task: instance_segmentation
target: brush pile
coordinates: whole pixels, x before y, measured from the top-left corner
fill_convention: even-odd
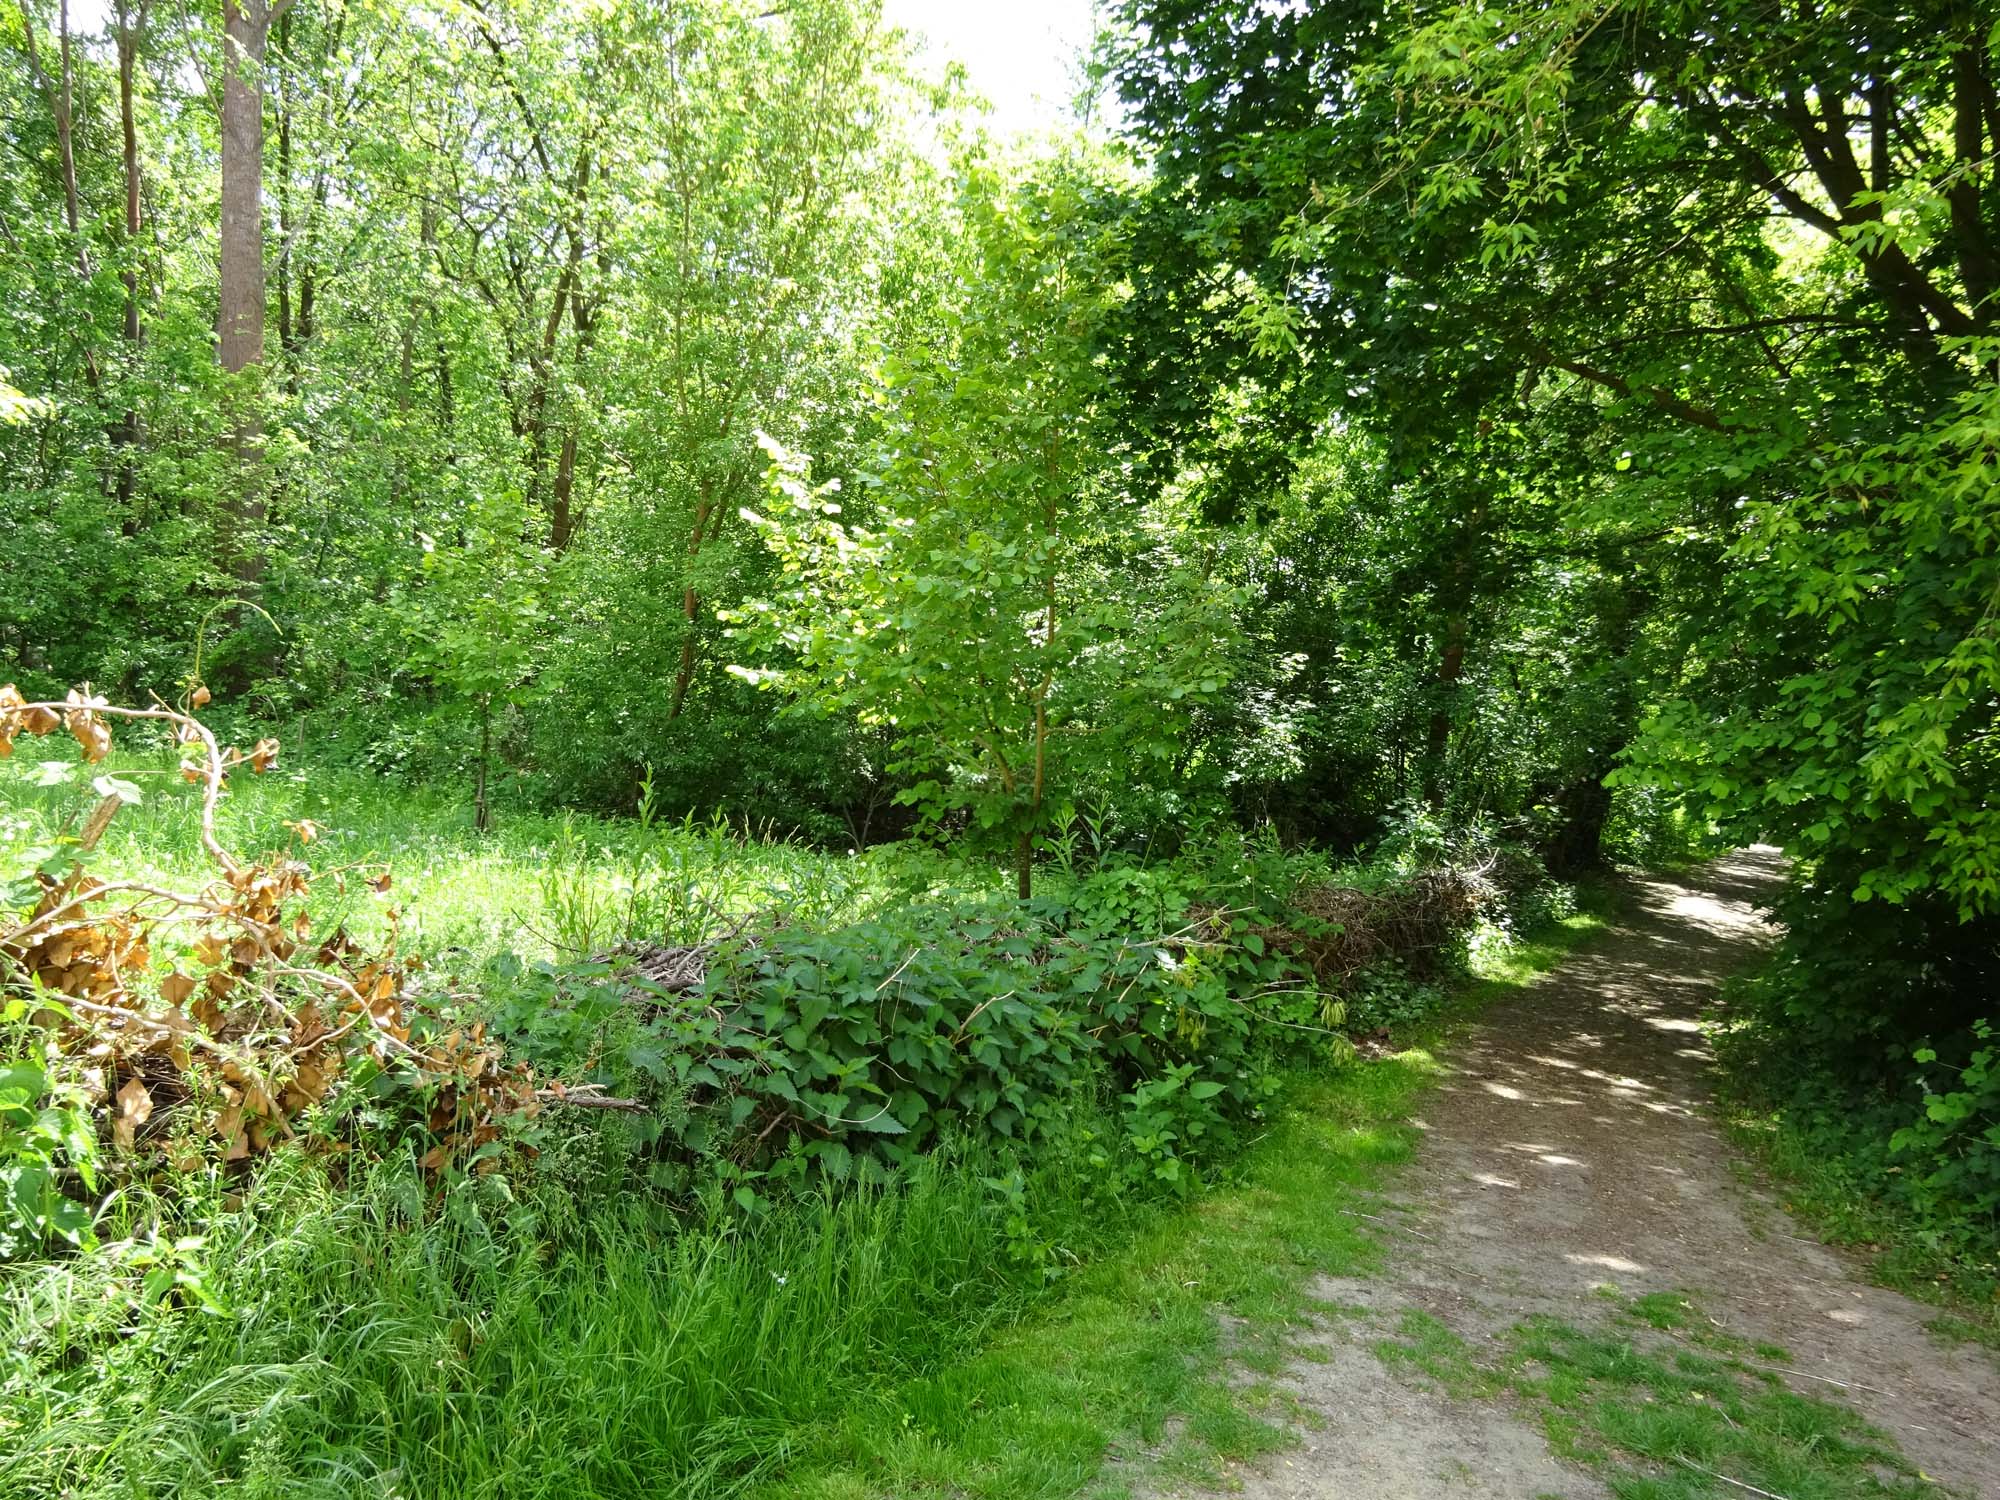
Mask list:
[[[1408,879],[1372,889],[1333,885],[1308,886],[1292,902],[1297,917],[1292,922],[1255,928],[1267,947],[1292,957],[1310,969],[1323,989],[1336,994],[1362,971],[1390,960],[1400,962],[1417,975],[1435,973],[1479,911],[1499,894],[1481,869],[1444,868],[1424,871]]]
[[[292,1138],[340,1151],[343,1143],[313,1128],[310,1116],[349,1085],[372,1083],[371,1097],[399,1097],[428,1132],[427,1169],[456,1162],[491,1171],[506,1118],[534,1114],[542,1099],[525,1067],[510,1064],[480,1026],[455,1030],[425,1015],[419,958],[398,952],[395,908],[384,903],[388,940],[364,947],[343,930],[317,936],[306,905],[316,879],[359,880],[386,898],[390,874],[380,867],[318,872],[290,853],[245,860],[220,844],[215,813],[230,775],[245,765],[255,774],[275,766],[279,746],[267,739],[248,752],[222,746],[193,712],[208,696],[197,687],[183,707],[115,708],[84,687],[61,702],[29,702],[10,684],[0,688],[0,755],[10,754],[15,738],[67,731],[92,765],[110,753],[114,721],[154,721],[169,727],[183,754],[180,775],[201,788],[200,837],[216,871],[208,885],[187,890],[88,874],[88,857],[121,806],[138,800],[138,789],[109,775],[95,778],[100,801],[0,914],[0,994],[40,1028],[40,1057],[7,1073],[13,1087],[0,1106],[33,1111],[40,1095],[60,1090],[86,1104],[99,1139],[191,1170],[206,1160],[243,1161]],[[317,836],[312,822],[288,824],[301,847]]]

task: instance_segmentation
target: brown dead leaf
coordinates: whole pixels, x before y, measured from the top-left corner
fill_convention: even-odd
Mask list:
[[[105,700],[80,689],[72,689],[65,700],[70,706],[65,713],[64,722],[81,747],[86,761],[93,763],[100,761],[108,755],[112,746],[111,733],[108,724],[93,710],[106,706]]]
[[[153,1111],[153,1100],[143,1082],[135,1076],[119,1089],[116,1096],[116,1110],[113,1122],[114,1139],[121,1149],[130,1150],[134,1145],[137,1129],[149,1119]]]

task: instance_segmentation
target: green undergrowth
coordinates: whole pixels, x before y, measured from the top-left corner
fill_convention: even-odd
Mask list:
[[[1044,1123],[1031,1147],[949,1134],[884,1187],[853,1185],[744,1208],[712,1191],[675,1210],[649,1195],[605,1191],[628,1167],[605,1132],[580,1127],[552,1132],[535,1174],[428,1178],[395,1153],[369,1166],[282,1156],[254,1178],[181,1181],[171,1204],[133,1188],[115,1197],[93,1254],[7,1267],[0,1285],[0,1495],[520,1497],[1070,1495],[1094,1485],[1115,1456],[1190,1474],[1282,1444],[1283,1402],[1233,1370],[1274,1372],[1305,1317],[1312,1274],[1362,1272],[1382,1253],[1372,1206],[1387,1173],[1413,1149],[1406,1113],[1437,1067],[1423,1035],[1384,1060],[1289,1074],[1258,1135],[1192,1198],[1103,1167],[1104,1141],[1122,1126],[1089,1097]],[[1593,925],[1574,918],[1551,943],[1518,951],[1508,983],[1554,957]]]
[[[321,881],[312,895],[315,926],[324,931],[345,923],[365,940],[380,932],[388,906],[398,909],[404,945],[442,962],[473,967],[504,951],[533,958],[574,956],[644,925],[723,923],[758,908],[780,908],[809,923],[843,920],[932,889],[997,891],[1002,877],[986,867],[896,845],[858,853],[813,847],[767,825],[711,819],[607,819],[502,805],[490,832],[477,830],[464,795],[454,789],[394,783],[346,769],[304,765],[282,754],[277,770],[234,775],[217,812],[222,845],[246,856],[274,849],[302,852],[317,869],[387,866],[395,884],[380,900],[360,881]],[[197,842],[199,800],[162,753],[122,748],[87,774],[73,756],[38,762],[31,756],[64,752],[24,747],[0,767],[0,866],[74,828],[94,800],[86,783],[99,771],[113,774],[138,791],[141,801],[118,812],[92,865],[98,873],[185,886],[216,874]],[[293,828],[305,820],[317,837],[301,851]]]
[[[1544,972],[1603,925],[1595,916],[1572,916],[1479,968],[1479,977],[1451,992],[1448,1005],[1379,1060],[1292,1081],[1263,1135],[1244,1153],[1228,1183],[1160,1216],[1127,1246],[1075,1274],[1050,1304],[978,1350],[914,1381],[884,1387],[802,1442],[801,1461],[761,1495],[846,1500],[891,1496],[1052,1497],[1086,1493],[1114,1500],[1149,1476],[1196,1483],[1218,1479],[1222,1464],[1256,1459],[1290,1444],[1285,1420],[1295,1414],[1272,1382],[1295,1355],[1299,1335],[1327,1314],[1311,1290],[1315,1277],[1365,1275],[1389,1252],[1381,1194],[1419,1140],[1408,1116],[1440,1071],[1436,1050],[1449,1023]]]
[[[1800,861],[1774,910],[1786,932],[1763,967],[1727,986],[1710,1018],[1725,1085],[1722,1113],[1739,1147],[1777,1180],[1785,1206],[1825,1238],[1862,1249],[1885,1284],[1939,1306],[1938,1331],[2000,1345],[2000,1046],[1993,998],[2000,983],[2000,948],[1992,922],[1957,923],[1933,901],[1886,902],[1858,899],[1851,875],[1823,862]]]
[[[1610,1293],[1616,1306],[1604,1328],[1584,1331],[1552,1318],[1532,1318],[1509,1331],[1497,1352],[1479,1353],[1437,1319],[1414,1308],[1375,1347],[1389,1368],[1435,1382],[1457,1399],[1503,1399],[1539,1417],[1557,1454],[1598,1471],[1617,1500],[1714,1500],[1751,1493],[1782,1495],[1788,1500],[1908,1500],[1940,1493],[1887,1439],[1846,1406],[1789,1389],[1782,1370],[1790,1358],[1782,1348],[1746,1343],[1714,1327],[1686,1295],[1656,1294],[1628,1301]]]
[[[227,845],[277,846],[311,820],[317,925],[395,923],[438,967],[436,1026],[478,1023],[541,1074],[636,1095],[641,1113],[525,1112],[466,1162],[427,1147],[429,1125],[359,1091],[249,1171],[202,1150],[192,1114],[181,1155],[102,1151],[103,1180],[61,1178],[91,1231],[0,1267],[0,1495],[527,1497],[1077,1493],[1115,1453],[1192,1471],[1281,1442],[1282,1402],[1229,1370],[1278,1369],[1315,1273],[1363,1270],[1378,1252],[1372,1194],[1413,1145],[1405,1118],[1446,1018],[1551,964],[1594,923],[1572,913],[1526,944],[1515,929],[1574,911],[1518,854],[1516,881],[1489,886],[1392,851],[1361,871],[1239,835],[1158,863],[1053,850],[1033,902],[995,897],[992,872],[909,845],[845,857],[719,825],[515,820],[481,836],[444,804],[286,772],[234,778],[220,827]],[[1292,910],[1298,892],[1350,878],[1365,898],[1348,922],[1395,916],[1403,959],[1370,990],[1396,1043],[1363,1063],[1340,1035],[1346,1008],[1283,943],[1342,932]],[[204,870],[187,788],[149,781],[89,858],[92,874],[190,882]],[[0,784],[0,852],[24,873],[54,856],[96,796],[73,775],[18,763]],[[56,1058],[76,1075],[72,1094],[16,1079],[3,1124],[84,1112],[85,1063],[52,1050],[24,996],[5,1017],[5,1058]],[[701,947],[706,974],[690,987],[646,980],[623,943]],[[396,871],[387,893],[336,869],[380,861]]]
[[[1720,1062],[1716,1117],[1741,1155],[1739,1172],[1768,1179],[1785,1213],[1827,1242],[1859,1251],[1876,1281],[1937,1309],[1929,1327],[1938,1335],[2000,1349],[2000,1223],[1962,1194],[1933,1192],[1933,1181],[1943,1169],[1992,1172],[1991,1146],[1946,1150],[1901,1128],[1912,1118],[1926,1116],[1925,1100],[1899,1082],[1859,1097],[1810,1057],[1786,1053],[1763,1026],[1763,1010],[1800,990],[1802,961],[1793,942],[1762,971],[1731,983],[1711,1020]],[[1753,1233],[1768,1232],[1753,1220]]]

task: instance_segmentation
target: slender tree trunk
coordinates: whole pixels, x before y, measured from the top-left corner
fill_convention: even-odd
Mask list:
[[[142,167],[138,144],[135,91],[138,50],[148,7],[142,3],[135,11],[119,0],[116,10],[122,161],[124,177],[123,256],[124,315],[122,334],[126,348],[127,376],[135,372],[143,337],[140,300],[140,237],[143,227]],[[135,513],[136,479],[136,451],[141,440],[140,414],[129,399],[113,440],[117,451],[115,488],[120,505],[121,527],[129,536],[144,520]]]
[[[482,832],[490,831],[491,819],[488,797],[489,766],[491,750],[491,694],[481,696],[480,709],[480,743],[476,774],[475,799],[475,830]]]
[[[439,431],[445,442],[445,463],[450,464],[454,459],[450,444],[455,424],[455,408],[450,355],[444,336],[437,300],[426,292],[423,296],[430,345],[433,353],[436,382],[436,417]],[[434,265],[437,251],[438,210],[428,199],[421,208],[419,231],[427,262]]]
[[[1603,780],[1610,766],[1594,767],[1584,778],[1564,789],[1557,799],[1563,814],[1563,822],[1544,859],[1552,874],[1571,876],[1603,868],[1602,836],[1612,809],[1612,793]]]
[[[684,618],[684,631],[679,666],[677,670],[668,718],[670,722],[679,718],[693,678],[696,660],[700,597],[693,584],[684,587],[682,606]],[[690,564],[697,558],[706,538],[707,527],[714,510],[711,482],[704,480],[688,547]]]
[[[235,376],[262,364],[265,331],[266,293],[262,207],[263,167],[263,67],[273,14],[265,0],[223,0],[225,58],[221,110],[218,342],[222,370]],[[245,593],[255,593],[266,568],[260,533],[265,517],[261,421],[253,391],[239,389],[231,393],[235,406],[230,439],[239,461],[238,485],[229,506],[228,566]]]
[[[1442,808],[1447,790],[1447,762],[1459,684],[1463,676],[1471,609],[1475,595],[1477,558],[1487,544],[1485,504],[1475,502],[1464,516],[1458,548],[1447,569],[1441,599],[1445,630],[1436,674],[1435,705],[1428,726],[1424,775],[1425,800],[1433,809]]]
[[[1025,902],[1031,898],[1033,873],[1033,834],[1025,829],[1018,834],[1016,856],[1017,890],[1018,898]]]
[[[279,81],[274,112],[277,129],[276,201],[278,230],[278,251],[275,270],[279,346],[285,387],[289,394],[296,395],[299,387],[296,363],[297,337],[293,316],[292,285],[292,251],[294,235],[292,150],[294,113],[288,72],[282,65],[276,74]],[[278,23],[278,54],[285,64],[290,62],[290,18],[288,12]]]
[[[564,431],[558,450],[557,464],[552,486],[549,537],[549,548],[558,555],[566,551],[574,537],[575,517],[573,498],[578,441],[573,421]]]
[[[566,551],[574,539],[581,520],[574,498],[579,439],[577,414],[572,411],[567,414],[552,487],[549,538],[550,549],[559,556]],[[596,308],[579,283],[570,298],[571,314],[576,336],[575,366],[580,380],[589,358],[597,326]]]
[[[86,282],[94,273],[87,242],[82,233],[81,210],[74,151],[72,50],[70,41],[68,0],[62,0],[59,9],[58,48],[59,80],[50,80],[43,66],[34,19],[27,0],[19,0],[24,32],[24,47],[31,75],[47,98],[55,129],[66,226],[73,244],[75,265]],[[99,388],[101,375],[86,332],[82,350],[86,378],[93,391]]]
[[[1434,809],[1442,804],[1445,790],[1445,766],[1452,726],[1450,703],[1463,674],[1467,620],[1461,612],[1447,616],[1445,624],[1445,640],[1436,675],[1438,700],[1429,721],[1426,748],[1426,800]]]

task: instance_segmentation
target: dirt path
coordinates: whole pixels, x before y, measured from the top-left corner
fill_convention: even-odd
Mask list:
[[[2000,1497],[2000,1372],[1981,1350],[1947,1348],[1923,1330],[1927,1309],[1865,1281],[1834,1252],[1798,1236],[1768,1196],[1739,1182],[1723,1139],[1700,1111],[1710,1058],[1697,1020],[1719,981],[1770,939],[1752,904],[1782,878],[1776,854],[1750,850],[1679,880],[1642,881],[1632,913],[1536,984],[1490,1011],[1450,1058],[1452,1072],[1419,1121],[1426,1144],[1395,1192],[1408,1228],[1382,1277],[1319,1287],[1326,1300],[1392,1317],[1413,1306],[1432,1313],[1477,1347],[1535,1313],[1591,1328],[1605,1321],[1607,1284],[1628,1295],[1685,1291],[1729,1334],[1789,1350],[1795,1389],[1848,1403],[1895,1437],[1915,1464],[1970,1497]],[[1236,1475],[1250,1497],[1398,1500],[1438,1497],[1600,1496],[1598,1482],[1552,1457],[1537,1422],[1496,1402],[1458,1401],[1389,1373],[1370,1351],[1380,1318],[1338,1320],[1286,1383],[1324,1421],[1265,1471]]]

